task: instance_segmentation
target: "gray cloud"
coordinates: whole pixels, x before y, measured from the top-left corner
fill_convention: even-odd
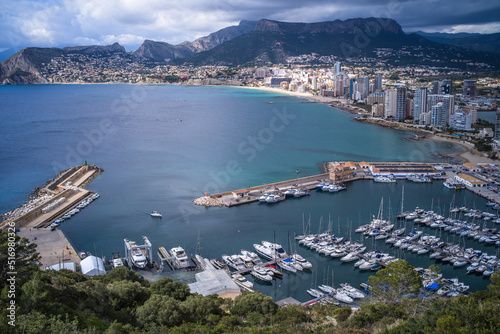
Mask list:
[[[431,0],[353,0],[349,1],[313,0],[253,0],[185,0],[181,1],[147,0],[138,1],[126,0],[21,0],[18,1],[0,1],[0,48],[19,48],[25,46],[58,46],[82,44],[106,44],[117,41],[129,49],[136,48],[145,38],[177,44],[185,40],[193,40],[227,26],[237,24],[241,19],[254,20],[266,18],[284,21],[303,22],[312,22],[361,17],[389,17],[399,22],[405,31],[425,30],[430,31],[439,31],[500,32],[500,2],[481,0],[457,0],[453,1]]]

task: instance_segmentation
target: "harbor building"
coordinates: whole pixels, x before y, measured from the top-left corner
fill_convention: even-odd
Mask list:
[[[424,163],[371,163],[369,169],[373,177],[382,176],[388,176],[393,175],[394,177],[405,178],[409,175],[416,174],[424,175],[430,177],[441,177],[441,172],[436,169],[432,164]]]
[[[217,294],[220,298],[230,298],[234,299],[242,293],[239,287],[229,276],[224,270],[207,269],[195,275],[196,282],[189,284],[188,285],[190,289],[191,293],[197,293],[206,296],[213,294]]]
[[[473,164],[469,163],[464,163],[462,166],[467,170],[473,172],[480,172],[481,170],[481,168]]]
[[[486,186],[486,182],[485,182],[474,177],[466,174],[460,174],[455,176],[455,179],[459,182],[469,187],[482,187]]]
[[[353,178],[354,177],[354,173],[353,171],[349,166],[345,166],[339,165],[340,166],[336,166],[334,170],[329,173],[329,176],[331,180],[337,182],[341,181],[345,181]]]
[[[243,189],[235,191],[232,192],[233,198],[244,198],[242,197],[248,196],[249,192],[250,191],[246,189]]]

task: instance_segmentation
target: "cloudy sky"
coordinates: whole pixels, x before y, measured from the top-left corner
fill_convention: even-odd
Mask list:
[[[293,22],[313,22],[360,17],[387,17],[397,20],[406,32],[421,30],[428,32],[472,32],[487,33],[500,32],[500,1],[487,0],[345,0],[188,0],[0,0],[0,51],[11,48],[18,49],[28,46],[64,46],[120,43],[129,50],[136,49],[146,38],[176,44],[187,40],[192,41],[197,38],[231,25],[236,25],[241,19],[254,20],[265,18]]]

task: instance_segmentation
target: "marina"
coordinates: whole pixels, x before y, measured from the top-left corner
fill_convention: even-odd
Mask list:
[[[4,212],[22,204],[30,190],[43,183],[53,172],[53,162],[65,165],[66,146],[76,150],[80,142],[88,140],[81,132],[81,128],[92,129],[104,118],[112,119],[116,131],[107,133],[102,143],[94,147],[91,154],[92,161],[106,168],[106,174],[94,180],[86,189],[101,194],[100,198],[54,230],[21,228],[20,234],[28,234],[46,231],[47,235],[65,235],[65,240],[77,251],[90,251],[94,254],[110,254],[119,250],[123,253],[123,238],[141,242],[141,236],[147,235],[155,250],[162,245],[167,250],[180,245],[188,255],[196,253],[197,230],[203,238],[203,254],[205,258],[218,259],[223,254],[236,254],[242,249],[253,250],[252,245],[263,240],[272,240],[274,230],[279,243],[286,244],[286,232],[302,232],[302,214],[311,215],[312,229],[317,231],[320,218],[331,214],[336,226],[335,233],[346,238],[350,230],[370,222],[377,213],[381,196],[388,202],[393,199],[395,213],[402,185],[406,186],[405,206],[431,209],[431,201],[448,205],[455,192],[457,206],[484,207],[483,199],[472,192],[479,189],[456,191],[442,187],[441,181],[419,184],[401,179],[394,183],[374,183],[366,172],[358,176],[366,181],[331,180],[323,171],[323,161],[427,161],[437,164],[448,164],[451,159],[432,156],[427,152],[434,151],[449,154],[456,152],[456,146],[427,139],[412,143],[402,139],[408,134],[351,121],[353,116],[321,104],[300,104],[300,99],[267,93],[203,87],[145,87],[148,97],[143,109],[149,112],[117,119],[108,106],[123,94],[130,94],[134,88],[125,85],[75,86],[23,87],[38,103],[27,111],[26,122],[22,124],[6,123],[4,134],[16,139],[14,152],[24,152],[3,165],[4,180],[15,180],[15,185],[3,181],[2,207]],[[372,270],[359,271],[350,263],[332,259],[309,249],[299,249],[300,254],[313,264],[313,270],[294,274],[283,270],[283,278],[270,284],[260,284],[250,275],[245,275],[246,279],[254,283],[254,289],[280,300],[290,296],[302,302],[312,299],[305,290],[314,280],[327,285],[324,272],[335,270],[336,282],[349,282],[354,288],[366,281]],[[207,193],[211,196],[233,189],[250,189],[249,185],[278,183],[282,180],[294,180],[310,176],[312,181],[325,180],[345,185],[347,189],[336,193],[309,189],[309,194],[300,198],[290,197],[276,204],[251,203],[247,205],[207,208],[192,205],[192,199]],[[272,110],[267,108],[267,101],[274,101],[272,108],[286,107],[289,114],[295,116],[286,129],[286,133],[275,133],[274,140],[254,155],[238,151],[239,144],[246,149],[252,148],[246,140],[268,126]],[[444,277],[457,277],[474,291],[485,289],[490,280],[474,275],[466,275],[464,269],[447,265],[442,267]],[[61,92],[66,96],[92,96],[96,99],[80,99],[75,106],[75,114],[86,115],[74,124],[66,121],[64,108],[54,103]],[[53,156],[30,146],[15,135],[28,127],[45,147],[54,148]],[[435,262],[424,256],[406,252],[405,258],[415,267],[426,267]],[[52,263],[57,263],[65,246],[49,242],[43,251],[44,259],[57,254]],[[44,127],[37,126],[37,112],[41,107],[49,111],[52,121]],[[193,278],[184,270],[167,271],[184,283]],[[381,239],[376,244],[383,252],[394,252]],[[230,141],[221,136],[222,130],[233,129]],[[487,246],[468,238],[474,249]],[[236,171],[227,168],[234,159],[240,168]],[[149,216],[154,209],[163,214],[161,219]],[[137,270],[148,279],[154,271]],[[207,103],[200,104],[195,101],[200,95],[207,99]],[[303,128],[317,129],[307,136],[303,135]],[[318,120],[332,126],[318,128]],[[370,251],[371,237],[363,242]],[[184,122],[170,122],[182,117]],[[228,172],[229,178],[224,178],[222,172]],[[4,95],[6,106],[10,98]]]

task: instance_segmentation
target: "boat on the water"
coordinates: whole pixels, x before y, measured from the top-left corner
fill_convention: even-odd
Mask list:
[[[392,174],[388,176],[380,176],[374,177],[373,181],[383,183],[392,183],[396,182],[396,179]]]
[[[185,268],[189,266],[189,262],[188,257],[182,247],[178,246],[171,249],[170,252],[171,256],[174,258],[174,262],[175,262],[178,268]]]
[[[146,267],[147,263],[147,259],[145,255],[141,249],[137,247],[133,247],[131,251],[131,260],[133,265],[140,269],[144,269]]]
[[[266,282],[271,282],[273,278],[267,272],[263,270],[259,270],[260,268],[261,267],[257,268],[259,266],[256,266],[250,273],[253,277],[259,280]]]
[[[150,215],[153,217],[162,218],[162,214],[157,211],[152,211]]]

